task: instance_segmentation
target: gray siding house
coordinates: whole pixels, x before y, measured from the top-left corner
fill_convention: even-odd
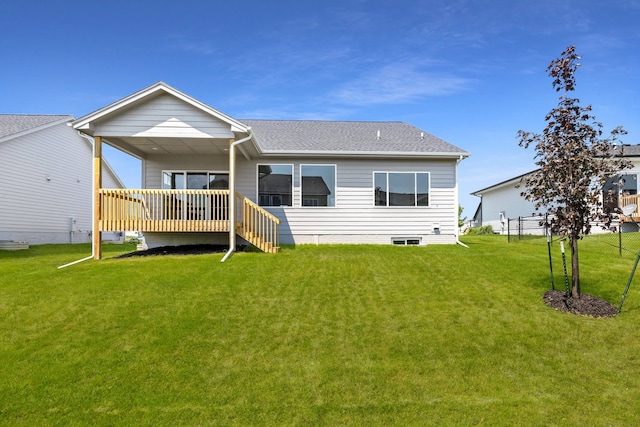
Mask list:
[[[32,244],[89,242],[92,225],[92,139],[83,137],[69,125],[75,118],[67,115],[36,115],[0,114],[0,241],[26,242]],[[107,164],[103,163],[105,171],[103,185],[108,188],[123,188],[122,182]],[[120,240],[120,232],[111,232],[102,237],[108,240]]]
[[[458,191],[457,172],[458,163],[469,155],[466,151],[409,124],[401,122],[381,122],[237,119],[229,116],[163,83],[159,82],[75,121],[73,127],[95,139],[97,151],[93,163],[100,157],[103,142],[142,160],[142,189],[119,192],[95,191],[100,195],[95,201],[97,232],[108,231],[119,221],[144,232],[148,247],[197,243],[229,244],[232,250],[237,243],[250,243],[267,252],[276,252],[279,244],[367,243],[386,244],[453,244],[457,242]]]

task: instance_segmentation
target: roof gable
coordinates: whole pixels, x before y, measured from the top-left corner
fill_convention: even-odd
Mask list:
[[[237,120],[181,92],[163,82],[158,82],[150,86],[87,115],[80,118],[73,123],[74,128],[86,131],[91,131],[95,123],[105,121],[124,112],[141,105],[150,102],[160,95],[169,95],[210,116],[229,125],[232,132],[247,132],[246,126]]]

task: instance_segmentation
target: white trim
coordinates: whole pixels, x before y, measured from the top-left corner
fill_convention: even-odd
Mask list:
[[[261,155],[267,157],[271,156],[288,157],[342,157],[342,156],[359,158],[376,157],[382,157],[390,159],[407,158],[426,158],[430,159],[434,158],[443,159],[457,159],[469,157],[470,153],[464,152],[459,153],[453,152],[406,152],[384,151],[325,151],[303,150],[298,151],[278,150],[263,150],[259,147]]]

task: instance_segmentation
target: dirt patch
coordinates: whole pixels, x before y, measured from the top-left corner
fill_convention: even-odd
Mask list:
[[[124,258],[150,256],[173,255],[196,255],[218,253],[223,253],[227,251],[228,246],[222,245],[217,245],[202,244],[198,245],[165,246],[145,250],[137,251],[120,255],[114,258]],[[243,252],[246,248],[246,246],[236,246],[236,252]]]
[[[549,290],[544,294],[543,299],[547,305],[557,310],[574,314],[599,318],[606,318],[615,317],[618,313],[617,308],[607,301],[597,297],[583,293],[580,299],[573,299],[567,300],[565,292],[557,290]]]

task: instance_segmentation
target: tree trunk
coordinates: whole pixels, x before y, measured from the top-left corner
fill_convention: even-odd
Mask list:
[[[580,285],[579,264],[578,247],[579,236],[572,236],[570,240],[571,242],[572,268],[572,298],[576,299],[580,299],[581,296]]]

